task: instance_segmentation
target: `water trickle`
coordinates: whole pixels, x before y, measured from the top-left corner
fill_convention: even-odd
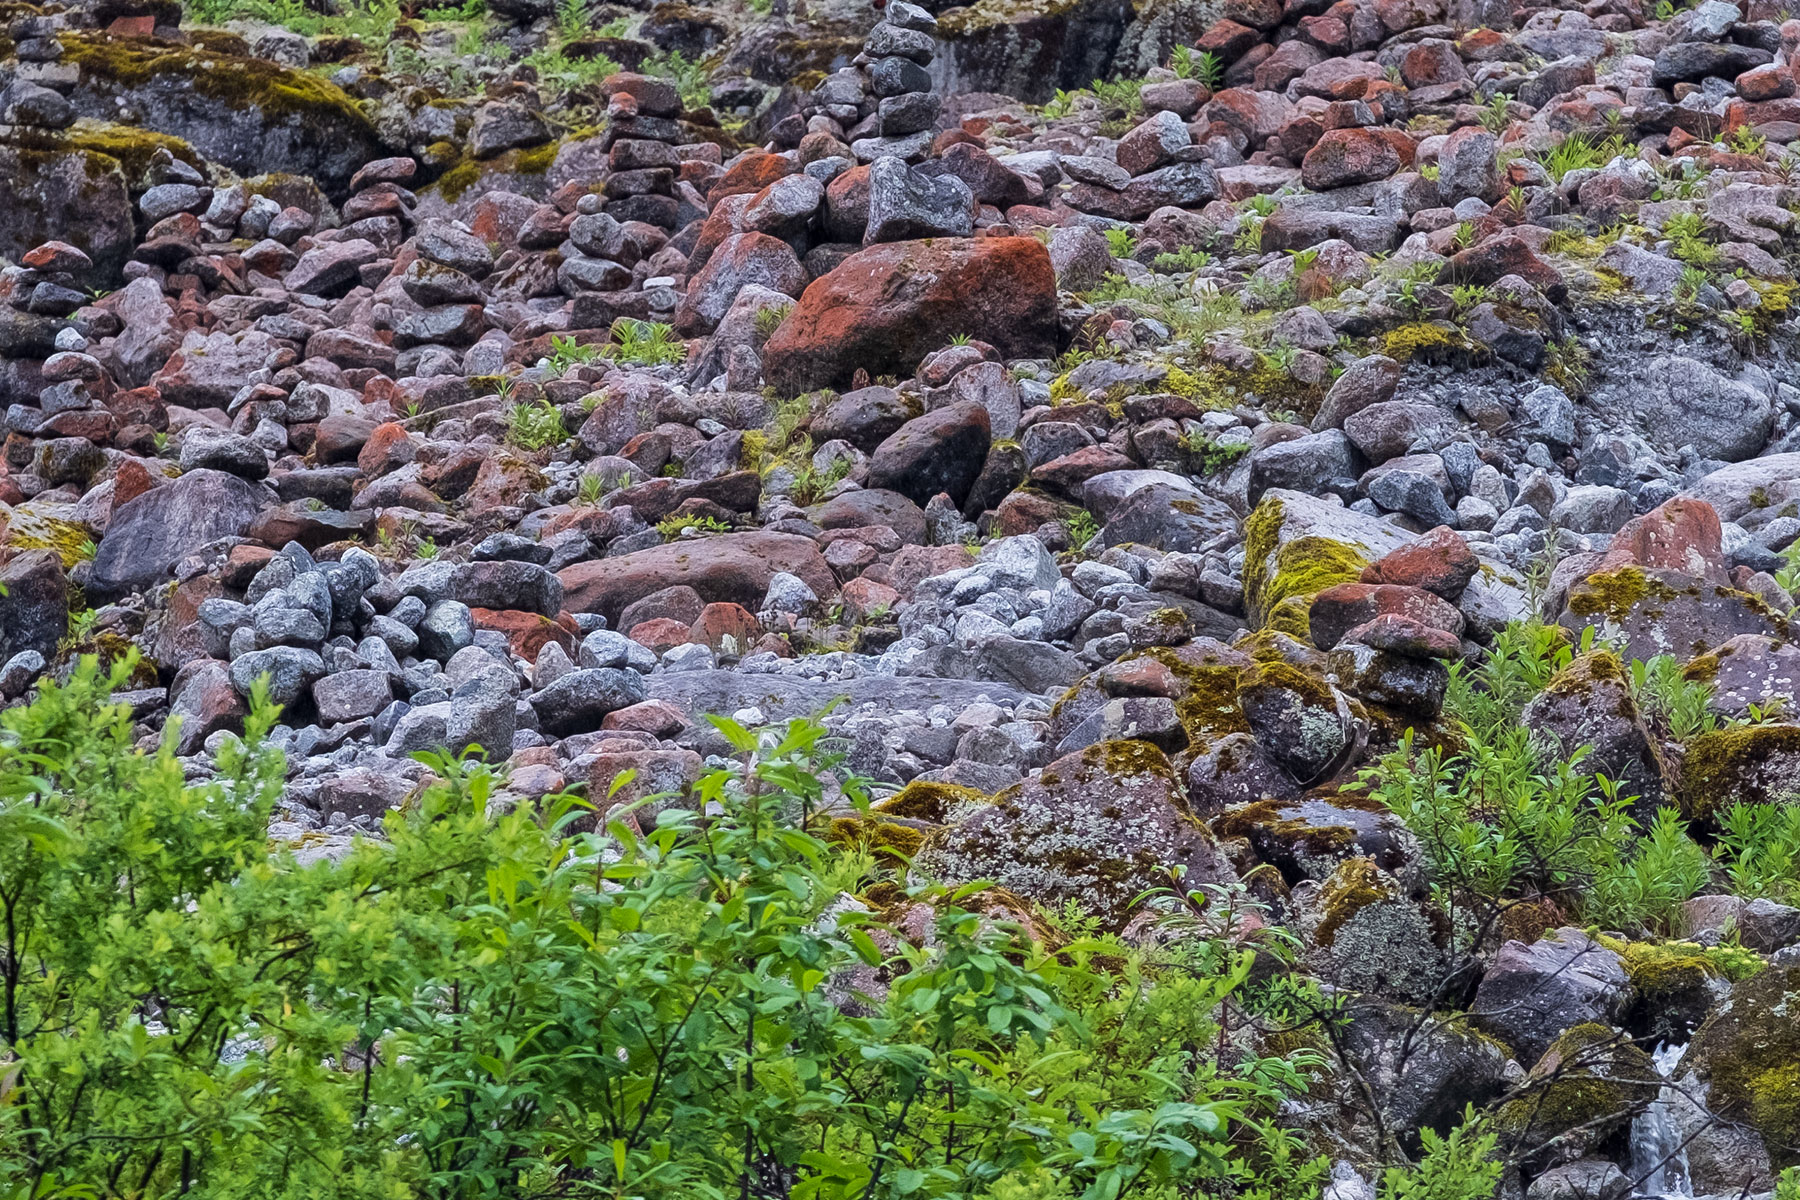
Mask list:
[[[1673,1116],[1674,1090],[1665,1082],[1657,1098],[1634,1120],[1630,1134],[1630,1157],[1631,1177],[1638,1182],[1636,1196],[1664,1200],[1689,1200],[1693,1197],[1682,1133]],[[1665,1081],[1672,1080],[1687,1046],[1663,1044],[1658,1046],[1652,1057],[1658,1072]]]

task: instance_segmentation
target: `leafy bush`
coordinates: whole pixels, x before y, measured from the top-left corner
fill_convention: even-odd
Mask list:
[[[824,726],[807,720],[758,734],[717,721],[739,760],[700,779],[686,808],[588,833],[592,805],[568,796],[496,806],[496,774],[478,761],[423,755],[433,777],[411,806],[385,816],[384,837],[309,866],[263,839],[284,776],[278,756],[258,748],[276,714],[258,693],[243,742],[226,746],[216,779],[189,785],[170,747],[138,751],[127,709],[106,703],[131,666],[100,676],[91,660],[28,707],[0,715],[0,905],[4,905],[4,1037],[13,1060],[0,1113],[0,1193],[12,1196],[365,1198],[542,1196],[1095,1197],[1224,1190],[1274,1199],[1271,1179],[1315,1195],[1323,1165],[1271,1122],[1306,1062],[1241,1054],[1217,1064],[1218,1019],[1248,989],[1253,955],[1227,939],[1187,940],[1153,958],[1112,938],[1082,937],[1051,954],[1010,925],[966,908],[980,884],[948,892],[897,878],[871,880],[868,855],[838,854],[806,829],[824,802]],[[875,883],[934,931],[919,945],[899,938],[848,892]],[[866,805],[859,783],[843,780],[843,799]]]
[[[1389,1168],[1382,1179],[1381,1200],[1492,1200],[1505,1164],[1496,1155],[1498,1133],[1481,1131],[1472,1107],[1465,1110],[1465,1121],[1446,1137],[1429,1128],[1420,1130],[1424,1153],[1417,1166]]]
[[[1718,845],[1715,851],[1728,878],[1732,893],[1749,898],[1765,897],[1788,905],[1800,901],[1800,806],[1788,804],[1755,804],[1735,803],[1720,812]]]

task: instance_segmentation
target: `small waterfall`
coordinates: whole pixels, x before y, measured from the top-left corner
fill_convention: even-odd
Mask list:
[[[1630,1165],[1632,1178],[1639,1181],[1636,1195],[1641,1197],[1660,1198],[1692,1198],[1686,1151],[1682,1149],[1683,1135],[1672,1114],[1675,1093],[1666,1083],[1657,1098],[1634,1120],[1630,1133]],[[1665,1080],[1672,1080],[1687,1046],[1663,1044],[1658,1046],[1652,1057],[1659,1074]]]

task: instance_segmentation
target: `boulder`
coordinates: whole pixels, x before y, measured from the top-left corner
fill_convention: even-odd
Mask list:
[[[730,601],[754,610],[763,598],[774,575],[783,571],[798,576],[822,599],[836,594],[836,580],[812,538],[773,532],[743,532],[680,541],[609,558],[579,563],[557,572],[565,588],[564,606],[572,612],[600,612],[615,626],[624,607],[663,589],[681,585],[691,587],[704,602]]]
[[[1476,1027],[1502,1040],[1514,1050],[1522,1064],[1536,1063],[1560,1035],[1579,1025],[1596,1022],[1609,1026],[1623,1014],[1631,999],[1631,982],[1618,955],[1581,931],[1564,927],[1534,943],[1508,940],[1493,959],[1470,1005]]]
[[[1056,908],[1073,901],[1112,930],[1122,928],[1143,890],[1166,885],[1170,868],[1184,867],[1183,888],[1226,882],[1236,877],[1208,831],[1191,815],[1172,767],[1162,751],[1145,741],[1105,741],[1054,761],[1040,775],[986,802],[966,805],[928,839],[916,859],[923,871],[950,884],[984,878],[1039,904]]]
[[[163,580],[181,557],[219,538],[240,535],[268,501],[262,488],[235,476],[218,470],[200,469],[185,474],[173,482],[150,490],[121,506],[113,514],[92,565],[87,590],[92,597],[111,598],[146,589]]]
[[[858,367],[876,374],[910,375],[924,356],[960,334],[989,343],[1006,359],[1054,355],[1057,343],[1056,282],[1047,248],[1033,237],[995,237],[975,239],[946,238],[875,245],[852,256],[809,286],[764,349],[764,375],[773,386],[787,394],[848,383]]]

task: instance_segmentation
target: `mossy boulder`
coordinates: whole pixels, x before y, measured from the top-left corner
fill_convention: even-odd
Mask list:
[[[1755,595],[1664,567],[1625,566],[1595,573],[1571,589],[1558,623],[1575,633],[1592,626],[1621,641],[1630,656],[1646,660],[1661,654],[1674,654],[1685,661],[1741,633],[1784,638],[1789,634],[1789,622]]]
[[[1748,634],[1735,636],[1707,653],[1690,661],[1683,671],[1684,678],[1709,685],[1711,691],[1707,707],[1725,718],[1747,718],[1752,705],[1764,710],[1800,711],[1800,647],[1776,637]]]
[[[1579,656],[1552,677],[1542,693],[1528,704],[1521,718],[1547,763],[1562,760],[1584,745],[1591,750],[1576,766],[1586,776],[1602,775],[1619,783],[1622,795],[1639,797],[1633,806],[1633,816],[1646,825],[1663,802],[1665,793],[1673,791],[1658,743],[1644,723],[1620,658],[1610,651],[1597,651]]]
[[[0,258],[16,261],[27,251],[49,240],[63,240],[85,251],[93,261],[97,278],[114,279],[134,247],[134,216],[125,171],[118,159],[92,150],[70,147],[62,136],[13,138],[0,142],[0,210],[8,215],[0,224]]]
[[[1757,975],[1765,968],[1762,959],[1752,951],[1731,947],[1708,947],[1689,942],[1626,942],[1603,936],[1596,940],[1619,955],[1636,997],[1622,1019],[1626,1027],[1647,1044],[1661,1042],[1680,1045],[1690,1041],[1695,1030],[1730,992],[1734,982]]]
[[[1653,1061],[1623,1033],[1604,1023],[1590,1022],[1573,1026],[1554,1039],[1529,1074],[1519,1096],[1501,1107],[1495,1118],[1503,1155],[1526,1164],[1534,1172],[1569,1163],[1595,1152],[1623,1151],[1631,1120],[1658,1096],[1662,1081]]]
[[[931,69],[945,92],[998,92],[1032,104],[1050,99],[1057,89],[1086,88],[1093,79],[1111,77],[1112,60],[1135,13],[1130,0],[979,0],[975,4],[947,11],[939,26],[939,56]]]
[[[1112,741],[1055,759],[1038,777],[1012,787],[931,836],[916,860],[926,874],[952,883],[988,878],[1035,902],[1058,909],[1071,900],[1112,929],[1122,928],[1143,891],[1169,885],[1172,868],[1184,868],[1182,887],[1192,889],[1237,878],[1210,833],[1189,811],[1173,768],[1161,750],[1143,741]]]
[[[1262,860],[1276,867],[1291,884],[1303,879],[1326,880],[1347,858],[1364,857],[1402,881],[1418,883],[1420,850],[1416,837],[1378,801],[1359,794],[1327,791],[1292,799],[1267,799],[1226,810],[1213,821],[1213,831],[1223,838],[1244,837]]]
[[[1367,730],[1358,724],[1345,697],[1322,679],[1283,661],[1259,662],[1239,673],[1237,700],[1250,731],[1265,750],[1303,787],[1327,781],[1361,750]]]
[[[1333,985],[1405,1003],[1430,1005],[1457,991],[1458,958],[1450,946],[1450,923],[1443,912],[1365,856],[1346,859],[1322,884],[1307,883],[1292,892],[1295,920],[1303,938],[1302,958],[1308,971]]]
[[[241,173],[275,170],[311,176],[333,195],[346,191],[351,175],[363,164],[388,152],[369,117],[345,92],[316,75],[284,68],[265,61],[156,40],[72,32],[63,34],[64,61],[80,68],[80,79],[68,96],[79,115],[106,121],[128,108],[144,128],[181,138],[207,158]]]
[[[507,150],[489,159],[458,158],[432,184],[419,190],[418,217],[468,218],[483,195],[491,191],[511,192],[541,201],[566,182],[591,180],[605,176],[608,160],[601,138],[591,130],[582,130],[543,145]]]
[[[1716,730],[1698,735],[1689,744],[1682,771],[1682,799],[1689,816],[1698,821],[1712,821],[1720,810],[1736,803],[1794,803],[1800,796],[1800,727],[1789,725],[1756,725]]]
[[[1773,968],[1735,985],[1727,999],[1698,1030],[1681,1066],[1707,1088],[1707,1104],[1716,1117],[1749,1126],[1760,1136],[1770,1164],[1777,1169],[1800,1165],[1800,967]]]
[[[1299,492],[1274,487],[1268,490],[1245,522],[1244,584],[1246,605],[1253,626],[1275,628],[1300,638],[1308,638],[1310,600],[1326,588],[1359,580],[1365,568],[1390,551],[1410,542],[1412,537],[1394,525]]]

